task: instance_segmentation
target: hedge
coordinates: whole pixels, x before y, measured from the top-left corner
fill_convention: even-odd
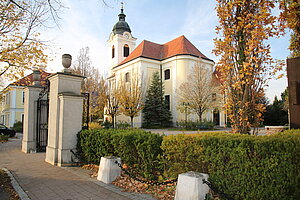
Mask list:
[[[133,168],[143,177],[152,179],[155,178],[153,174],[157,174],[160,170],[160,166],[158,160],[158,155],[160,155],[162,151],[160,147],[162,142],[162,136],[141,130],[135,129],[130,130],[108,129],[102,129],[98,130],[85,130],[81,131],[78,135],[77,151],[82,161],[86,163],[90,163],[99,164],[101,156],[108,156],[112,155],[120,157],[122,160],[122,162]]]
[[[181,173],[191,170],[201,172],[208,172],[210,177],[209,180],[221,191],[235,199],[300,199],[300,131],[286,131],[286,132],[270,136],[257,136],[239,135],[216,133],[208,133],[196,135],[174,135],[164,137],[162,147],[166,164],[166,174],[170,175],[174,177]]]
[[[168,178],[175,178],[178,174],[190,171],[195,171],[207,173],[210,175],[209,181],[221,191],[237,200],[242,199],[284,199],[288,200],[295,199],[300,199],[300,130],[292,130],[269,136],[255,136],[219,133],[207,133],[188,135],[178,135],[162,136],[139,130],[100,130],[96,131],[83,131],[78,134],[78,151],[85,161],[99,164],[100,156],[113,155],[120,156],[125,163],[136,168],[138,172],[147,178],[153,178],[163,172]]]
[[[207,168],[204,161],[204,157],[202,143],[201,138],[197,134],[192,137],[188,135],[180,134],[178,135],[173,135],[165,136],[162,143],[161,147],[164,153],[162,157],[163,162],[165,170],[164,171],[164,175],[168,177],[176,178],[179,174],[184,173],[190,171],[207,172]]]

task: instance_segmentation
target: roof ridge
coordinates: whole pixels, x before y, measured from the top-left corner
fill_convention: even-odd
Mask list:
[[[143,40],[129,55],[129,56],[116,66],[115,67],[122,65],[126,63],[139,57],[143,57],[153,59],[159,60],[163,60],[177,55],[188,55],[197,57],[210,60],[210,59],[200,52],[197,47],[190,42],[185,36],[186,35],[182,35],[166,43],[162,44],[160,44],[146,40]]]

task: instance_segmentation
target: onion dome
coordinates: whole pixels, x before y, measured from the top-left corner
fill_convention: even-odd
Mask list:
[[[114,25],[113,30],[112,30],[114,34],[122,34],[127,31],[127,32],[131,33],[131,32],[130,28],[128,24],[125,20],[126,15],[123,12],[123,6],[121,9],[121,13],[117,16],[119,16],[119,21]]]

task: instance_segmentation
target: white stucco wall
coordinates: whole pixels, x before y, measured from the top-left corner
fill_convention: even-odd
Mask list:
[[[173,124],[176,125],[176,121],[183,120],[185,119],[185,112],[182,113],[177,109],[179,101],[179,97],[178,93],[180,85],[186,81],[189,77],[191,71],[197,62],[201,63],[208,68],[212,69],[214,63],[210,61],[187,55],[183,55],[181,56],[177,56],[161,61],[154,60],[145,58],[138,58],[123,65],[115,68],[111,72],[115,74],[115,82],[119,81],[125,78],[125,73],[129,72],[131,76],[133,73],[138,72],[145,91],[149,86],[153,72],[162,70],[162,77],[165,89],[165,95],[170,95],[170,107],[172,114],[173,120]],[[209,121],[213,121],[213,113],[214,107],[203,114],[203,118]],[[223,126],[225,125],[225,115],[220,106],[215,105],[220,111],[220,125]],[[130,118],[121,114],[116,117],[116,121],[130,122]],[[142,117],[140,113],[139,116],[134,119],[134,126],[141,127]],[[164,80],[164,72],[166,69],[170,69],[170,80]],[[198,116],[195,114],[189,114],[187,119],[194,120],[198,120]]]

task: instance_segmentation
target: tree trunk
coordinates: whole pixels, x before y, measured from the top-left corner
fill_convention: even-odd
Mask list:
[[[131,128],[133,128],[133,118],[135,117],[131,116],[130,115],[131,121]]]
[[[202,113],[200,113],[198,114],[199,120],[199,122],[202,122]]]
[[[111,116],[112,118],[112,128],[115,128],[114,117],[113,113]]]

